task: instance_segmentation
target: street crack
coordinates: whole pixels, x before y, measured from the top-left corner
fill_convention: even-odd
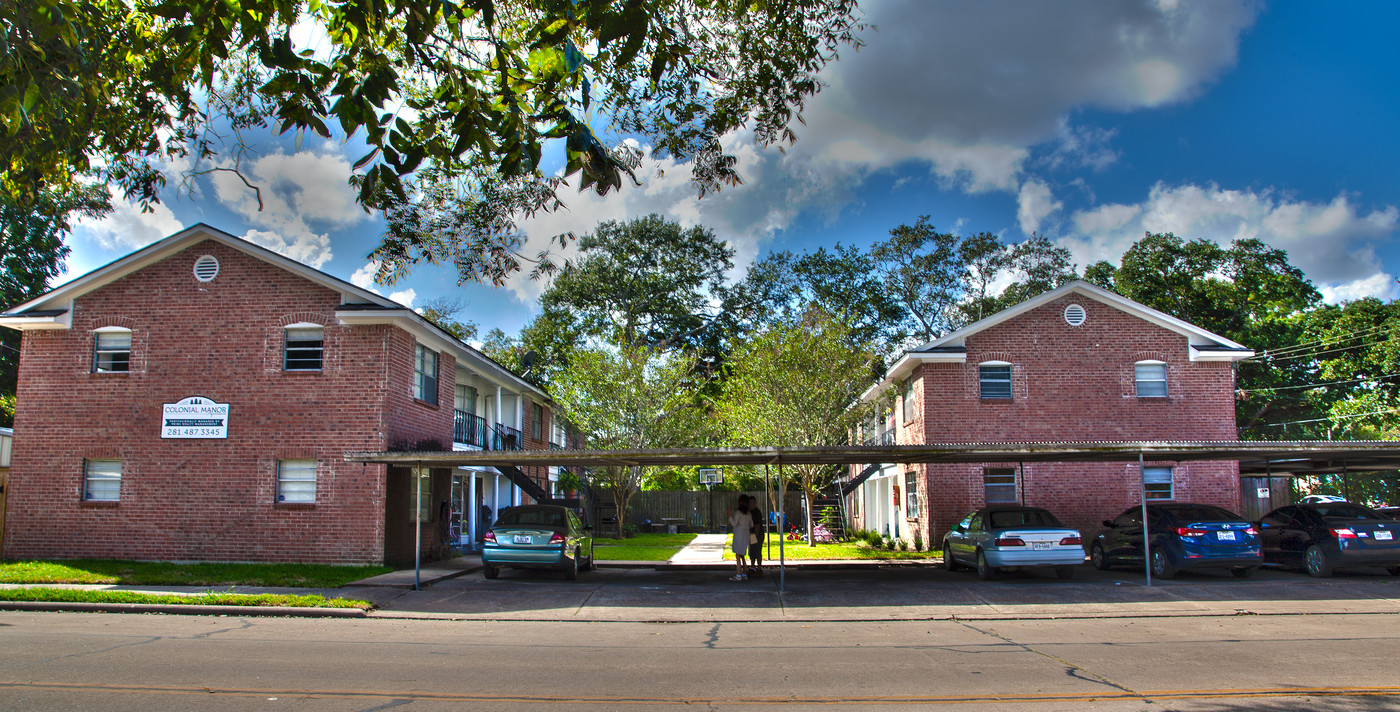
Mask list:
[[[954,622],[970,630],[1020,648],[1025,651],[1054,661],[1064,666],[1066,676],[1092,683],[1106,686],[1138,697],[1148,702],[1154,702],[1151,698],[1138,691],[1089,670],[1077,664],[1048,652],[1045,652],[990,630],[986,630],[961,620],[954,620]]]

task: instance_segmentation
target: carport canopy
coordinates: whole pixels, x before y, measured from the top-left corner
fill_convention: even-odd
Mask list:
[[[864,465],[875,463],[957,463],[1231,461],[1240,462],[1240,476],[1299,476],[1354,471],[1400,470],[1400,442],[1376,441],[1110,441],[1102,442],[945,443],[917,445],[805,447],[699,448],[644,450],[590,450],[586,449],[350,452],[344,457],[351,462],[419,467],[514,466],[604,467],[608,466],[763,465],[805,464]],[[784,561],[779,561],[780,594],[784,587]],[[415,550],[415,570],[421,566],[421,553]],[[1146,579],[1151,586],[1150,568]]]
[[[562,467],[815,464],[862,465],[877,463],[984,463],[1049,462],[1210,461],[1232,460],[1240,463],[1241,476],[1293,476],[1400,469],[1400,442],[1380,441],[1069,441],[1065,442],[951,443],[916,445],[809,447],[697,448],[642,450],[525,450],[349,452],[345,457],[350,462],[433,467],[485,466],[558,466]]]

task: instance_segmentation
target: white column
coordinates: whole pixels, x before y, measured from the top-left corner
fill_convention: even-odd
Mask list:
[[[496,398],[495,423],[489,423],[493,430],[497,423],[504,423],[502,404],[502,388],[498,385],[496,389]]]
[[[475,490],[476,476],[474,472],[466,471],[466,477],[465,481],[467,489],[466,521],[468,525],[467,534],[467,540],[470,548],[475,549],[476,545],[475,539],[479,514],[475,496]]]

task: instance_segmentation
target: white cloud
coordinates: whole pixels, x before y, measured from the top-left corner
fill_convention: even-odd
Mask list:
[[[380,267],[380,263],[375,260],[371,260],[352,274],[349,281],[356,286],[375,292],[375,277]]]
[[[252,229],[245,232],[244,239],[317,269],[331,259],[332,255],[330,239],[327,234],[306,233],[293,236],[287,236],[274,231]]]
[[[318,269],[333,256],[328,232],[356,225],[369,216],[355,203],[355,193],[347,183],[351,170],[348,160],[332,149],[287,154],[281,151],[262,157],[243,166],[244,175],[259,191],[252,190],[235,174],[224,170],[210,174],[210,181],[220,202],[254,227],[245,237]]]
[[[1030,3],[1006,1],[966,3],[889,0],[869,6],[869,21],[879,27],[858,52],[848,52],[823,75],[829,86],[808,106],[806,129],[795,150],[828,160],[880,168],[911,159],[926,160],[938,176],[955,178],[971,191],[994,189],[1015,191],[1027,150],[1066,132],[1067,116],[1082,106],[1129,112],[1189,100],[1235,62],[1240,35],[1253,22],[1259,7],[1248,0],[1197,3],[1095,2]],[[1089,158],[1090,164],[1113,160],[1113,152],[1098,148]],[[1101,145],[1109,136],[1084,136]]]
[[[1018,219],[1021,231],[1027,235],[1038,231],[1042,220],[1054,213],[1059,211],[1063,206],[1062,202],[1055,200],[1049,186],[1040,181],[1031,180],[1024,183],[1021,188],[1018,199]]]
[[[125,252],[143,247],[178,232],[184,228],[164,203],[152,205],[150,212],[143,212],[137,204],[126,201],[114,192],[113,197],[113,211],[99,219],[82,217],[75,221],[74,229],[104,249]]]
[[[412,287],[404,290],[390,293],[388,297],[389,299],[405,306],[411,307],[416,298],[416,291]]]
[[[1393,205],[1367,211],[1356,206],[1344,192],[1325,204],[1281,197],[1271,190],[1227,190],[1214,185],[1183,185],[1170,187],[1160,183],[1154,186],[1145,200],[1136,204],[1110,204],[1072,214],[1073,233],[1060,239],[1082,266],[1101,259],[1117,260],[1125,250],[1148,233],[1171,232],[1184,239],[1210,239],[1225,245],[1236,239],[1256,238],[1271,246],[1286,250],[1292,263],[1302,269],[1330,301],[1367,296],[1389,298],[1399,295],[1393,276],[1384,271],[1374,247],[1393,238],[1400,227],[1400,209]]]

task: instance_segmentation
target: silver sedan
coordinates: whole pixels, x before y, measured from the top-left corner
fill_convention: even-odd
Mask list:
[[[1053,567],[1060,578],[1067,579],[1072,577],[1077,566],[1084,562],[1085,554],[1080,531],[1065,527],[1051,512],[1039,508],[1012,505],[985,507],[970,514],[944,537],[943,554],[945,566],[949,571],[955,571],[965,566],[974,567],[982,580],[993,578],[1000,568]]]

